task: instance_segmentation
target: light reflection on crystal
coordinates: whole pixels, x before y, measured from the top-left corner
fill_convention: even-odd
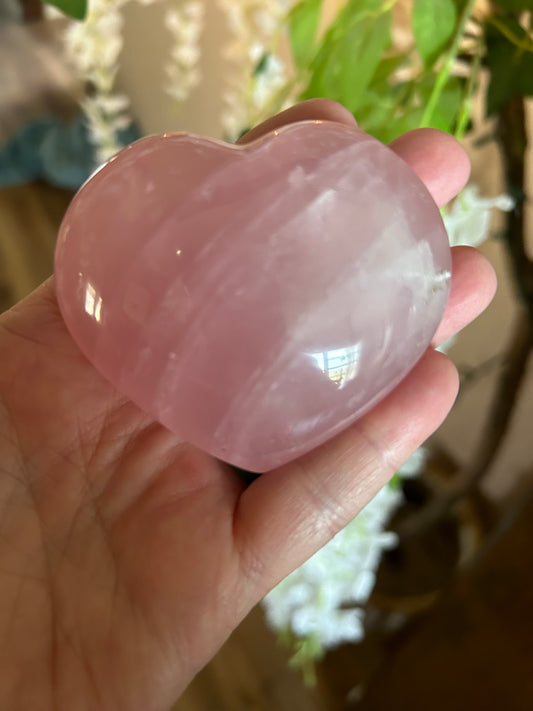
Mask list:
[[[102,297],[98,296],[96,290],[92,284],[88,283],[86,288],[85,297],[85,309],[86,313],[94,318],[98,322],[102,321],[101,320]]]
[[[362,348],[361,341],[347,347],[308,354],[316,363],[322,372],[340,389],[356,377],[359,372]]]

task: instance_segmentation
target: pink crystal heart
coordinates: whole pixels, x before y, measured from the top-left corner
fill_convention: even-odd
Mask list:
[[[60,307],[70,332],[84,354],[111,383],[181,438],[236,466],[253,471],[266,471],[292,460],[329,439],[367,411],[396,386],[426,350],[444,312],[449,287],[450,249],[440,214],[428,191],[407,164],[381,143],[362,132],[335,123],[307,121],[287,126],[245,146],[233,146],[182,133],[149,137],[129,146],[100,170],[78,191],[61,225],[56,254],[56,284]]]

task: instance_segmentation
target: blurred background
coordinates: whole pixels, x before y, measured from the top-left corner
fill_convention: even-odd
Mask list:
[[[444,425],[368,510],[318,562],[298,571],[249,616],[174,707],[180,711],[338,711],[342,709],[498,709],[530,711],[533,707],[533,358],[533,213],[531,207],[533,162],[528,144],[533,122],[532,0],[471,1],[467,0],[322,0],[194,0],[101,0],[58,3],[62,10],[31,0],[0,0],[0,310],[6,310],[52,274],[55,241],[60,221],[75,191],[97,166],[135,138],[156,132],[183,130],[232,141],[252,125],[303,97],[330,96],[348,105],[364,129],[386,141],[408,129],[427,124],[457,134],[471,154],[473,172],[469,187],[444,214],[452,243],[479,244],[498,272],[499,290],[489,310],[445,348],[460,370],[462,386],[458,401]]]

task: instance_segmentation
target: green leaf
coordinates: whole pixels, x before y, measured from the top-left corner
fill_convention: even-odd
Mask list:
[[[390,35],[392,16],[390,11],[383,11],[381,0],[351,0],[339,15],[328,31],[311,66],[312,73],[308,87],[303,93],[302,98],[326,97],[339,101],[354,113],[365,100],[365,92],[391,40]]]
[[[487,94],[487,113],[491,115],[497,113],[505,103],[515,96],[533,96],[533,52],[518,47],[499,30],[489,25],[486,38],[487,46],[486,63],[490,71],[490,82]],[[526,43],[528,39],[526,31],[516,22],[509,18],[500,18],[500,22],[505,24],[512,37],[516,38],[521,42]]]
[[[293,56],[297,67],[301,69],[306,69],[315,53],[315,40],[322,12],[322,0],[303,0],[293,8],[288,17],[289,27],[289,36]]]
[[[466,83],[465,79],[451,76],[440,94],[431,119],[430,127],[435,128],[452,133],[455,129],[458,117],[463,101],[466,89]],[[435,82],[435,74],[429,74],[419,83],[419,89],[421,100],[423,105],[427,104]]]
[[[270,56],[271,56],[270,52],[265,52],[255,67],[253,71],[253,77],[257,77],[264,73],[267,69]]]
[[[379,131],[373,132],[376,138],[385,143],[389,143],[401,135],[413,129],[419,128],[423,114],[423,107],[419,107],[408,109],[394,118],[388,125],[383,125]]]
[[[412,27],[416,46],[426,66],[430,66],[436,61],[452,37],[454,32],[457,18],[456,7],[453,0],[415,0],[412,12]]]
[[[440,97],[431,122],[433,127],[452,134],[456,128],[459,111],[462,105],[465,89],[461,80],[451,80],[442,93]]]
[[[377,96],[370,88],[367,94],[370,101],[357,112],[358,122],[362,128],[383,142],[388,143],[407,131],[420,127],[424,112],[424,108],[434,83],[435,75],[431,72],[422,79],[416,79],[390,88],[388,95]],[[431,126],[447,132],[454,132],[465,91],[465,79],[453,77],[449,80],[440,95],[432,115]]]
[[[379,137],[385,129],[390,127],[390,122],[398,112],[399,107],[405,104],[408,99],[410,91],[405,82],[401,83],[391,81],[391,75],[400,67],[408,62],[409,58],[403,54],[393,54],[381,60],[365,92],[364,98],[357,109],[357,120],[362,129],[375,136]]]
[[[65,14],[75,19],[80,20],[85,19],[88,4],[87,0],[42,0],[45,2],[58,8]]]
[[[372,86],[384,85],[389,86],[389,83],[391,75],[404,64],[408,61],[408,57],[404,54],[394,54],[381,60],[372,78]]]
[[[392,114],[395,108],[380,101],[380,97],[376,96],[370,92],[369,98],[369,102],[357,109],[357,122],[360,128],[365,132],[377,137],[381,131],[381,127],[387,124],[387,120]]]
[[[395,105],[392,93],[387,96],[368,88],[366,95],[366,99],[365,103],[360,105],[357,110],[357,120],[358,124],[362,130],[377,137],[381,134],[384,126],[389,126],[395,111]]]
[[[402,486],[403,478],[399,473],[395,473],[391,479],[389,481],[388,486],[390,490],[396,491],[400,490]]]
[[[525,10],[533,10],[533,0],[497,0],[497,3],[501,8],[512,12],[519,13]]]

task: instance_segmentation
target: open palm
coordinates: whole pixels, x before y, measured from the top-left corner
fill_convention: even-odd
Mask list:
[[[455,398],[458,380],[454,367],[445,357],[431,349],[391,395],[355,425],[304,458],[264,475],[247,487],[232,469],[178,439],[114,389],[84,358],[63,325],[51,280],[0,318],[0,709],[156,711],[167,709],[260,597],[352,519],[420,443],[439,425]],[[461,148],[450,138],[435,131],[418,131],[398,139],[393,148],[411,164],[441,205],[460,189],[468,177],[468,165]],[[489,302],[495,286],[492,270],[474,250],[460,248],[454,252],[452,291],[448,308],[436,338],[442,340],[474,318]],[[313,100],[288,111],[253,131],[246,140],[283,123],[306,118],[322,118],[353,124],[351,116],[337,103]]]

